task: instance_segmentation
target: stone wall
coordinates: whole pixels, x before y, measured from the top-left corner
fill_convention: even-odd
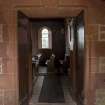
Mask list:
[[[105,29],[104,30],[105,24],[104,20],[105,18],[104,12],[105,10],[103,7],[99,7],[99,5],[95,5],[97,6],[88,9],[88,20],[89,22],[87,28],[87,34],[88,34],[86,39],[87,41],[87,43],[89,47],[89,54],[88,59],[90,67],[89,72],[90,76],[88,77],[90,77],[89,82],[90,80],[90,85],[89,89],[90,93],[90,100],[91,100],[89,104],[96,105],[101,105],[105,104],[105,102],[103,100],[104,96],[105,98],[104,91],[105,93],[104,86],[105,88],[104,81],[105,77],[104,68],[104,63],[105,51],[104,47],[105,47],[104,35],[105,35],[104,33]]]
[[[0,1],[1,2],[3,3],[0,6],[0,11],[1,9],[0,16],[0,105],[17,105],[18,103],[18,89],[17,72],[17,46],[16,29],[16,21],[13,20],[17,17],[13,17],[15,16],[13,12],[11,12],[11,8],[13,8],[9,6],[12,6],[8,3],[6,1],[4,5],[4,2]]]
[[[104,62],[105,52],[104,54],[105,48],[104,34],[105,16],[105,6],[104,2],[101,2],[101,0],[4,0],[6,1],[0,0],[0,5],[1,3],[0,10],[0,27],[4,26],[3,27],[3,36],[1,36],[2,31],[1,33],[2,28],[0,31],[0,50],[1,48],[0,52],[0,105],[19,105],[18,102],[18,96],[19,98],[18,91],[18,62],[17,45],[17,22],[16,17],[17,15],[16,10],[19,9],[23,11],[27,14],[25,15],[40,17],[58,17],[73,16],[77,14],[80,10],[85,8],[86,16],[85,15],[86,29],[86,37],[85,35],[86,40],[86,44],[85,49],[86,47],[86,52],[85,59],[86,57],[85,70],[86,74],[85,75],[85,104],[88,105],[103,105],[103,101],[105,96],[104,91],[105,93],[104,84]],[[99,97],[104,97],[102,98]]]

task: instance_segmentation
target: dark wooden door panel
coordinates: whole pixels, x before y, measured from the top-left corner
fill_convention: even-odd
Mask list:
[[[30,38],[31,39],[30,35],[29,26],[29,21],[28,17],[23,14],[24,13],[18,12],[18,64],[19,72],[18,70],[19,74],[18,72],[19,76],[19,100],[21,104],[21,105],[28,105],[29,89],[29,65],[30,67],[29,62],[29,57],[31,54],[31,42]],[[25,102],[25,104],[24,104],[23,99],[26,99],[24,100]]]
[[[78,102],[82,105],[83,104],[84,94],[84,52],[85,54],[84,49],[84,12],[82,11],[76,18],[75,23],[75,27],[76,25],[75,29],[76,27],[75,32],[76,30],[75,35],[76,35],[75,38],[76,42],[75,40],[76,44],[75,42],[76,46],[76,89],[77,87],[76,92]]]

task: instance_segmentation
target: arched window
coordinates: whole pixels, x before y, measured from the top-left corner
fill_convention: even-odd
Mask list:
[[[42,48],[49,48],[49,40],[48,33],[49,35],[48,30],[49,29],[45,28],[41,30],[43,31],[41,33],[42,37]]]
[[[51,30],[49,28],[45,27],[44,27],[42,28],[41,28],[40,33],[39,37],[40,35],[39,44],[39,48],[44,49],[51,49],[52,47],[52,39]]]

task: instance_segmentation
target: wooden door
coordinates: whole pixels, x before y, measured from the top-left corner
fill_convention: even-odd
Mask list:
[[[84,12],[83,11],[76,17],[75,22],[75,37],[76,51],[76,95],[78,103],[78,105],[83,105],[84,97],[84,54],[85,54],[84,50],[84,46],[85,42],[84,44],[85,39],[84,41],[84,34],[85,36],[84,31]]]
[[[28,105],[29,96],[30,92],[30,86],[31,86],[33,85],[29,83],[32,83],[30,78],[31,76],[30,77],[31,73],[30,75],[31,69],[30,70],[31,66],[31,60],[29,59],[32,59],[31,56],[32,53],[31,52],[32,48],[31,50],[31,38],[29,26],[30,26],[29,24],[29,20],[27,16],[25,16],[22,12],[18,12],[18,62],[19,74],[18,72],[19,76],[19,100],[21,104],[22,105]]]

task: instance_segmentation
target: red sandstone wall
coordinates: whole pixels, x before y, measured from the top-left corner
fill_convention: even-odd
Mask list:
[[[18,71],[17,66],[18,68],[17,63],[17,46],[16,29],[16,25],[14,19],[15,18],[17,17],[12,13],[13,14],[11,17],[11,10],[10,12],[11,7],[7,6],[10,4],[5,3],[5,5],[0,5],[0,12],[1,10],[0,17],[0,25],[2,25],[2,29],[1,28],[0,32],[2,31],[2,34],[0,34],[0,41],[1,39],[0,44],[0,65],[2,65],[1,69],[2,69],[0,73],[0,105],[17,105],[18,103],[18,87],[17,74],[17,72],[18,74],[17,69]],[[1,0],[0,1],[1,3]]]
[[[86,38],[89,48],[89,58],[88,56],[90,68],[89,72],[90,74],[89,78],[90,84],[90,100],[92,99],[94,100],[93,104],[91,100],[91,104],[89,103],[90,105],[92,104],[96,105],[100,105],[104,103],[105,103],[105,91],[104,87],[105,87],[104,83],[105,75],[104,63],[105,51],[105,42],[104,38],[105,34],[104,33],[105,29],[104,27],[105,23],[104,19],[105,21],[105,15],[104,13],[105,9],[101,7],[96,6],[96,7],[92,9],[88,9],[89,13],[88,18],[90,21],[88,21],[87,32],[88,33],[87,40]]]
[[[18,102],[18,78],[17,73],[18,75],[17,56],[17,38],[16,13],[16,9],[19,8],[24,11],[27,15],[32,16],[40,17],[55,16],[68,16],[75,15],[81,7],[82,5],[82,8],[86,8],[86,15],[85,19],[86,23],[86,67],[86,76],[85,89],[86,93],[85,104],[88,105],[100,105],[105,100],[104,77],[105,71],[104,67],[105,63],[104,59],[105,55],[104,51],[104,43],[105,45],[104,35],[105,15],[105,8],[104,1],[102,4],[101,0],[4,0],[6,1],[0,0],[2,4],[0,7],[2,14],[0,14],[0,23],[3,24],[4,29],[3,30],[3,42],[0,42],[0,53],[2,60],[0,61],[3,65],[2,73],[0,75],[0,105],[19,105]],[[100,100],[100,97],[104,97],[102,98]],[[97,102],[96,104],[94,103]]]

